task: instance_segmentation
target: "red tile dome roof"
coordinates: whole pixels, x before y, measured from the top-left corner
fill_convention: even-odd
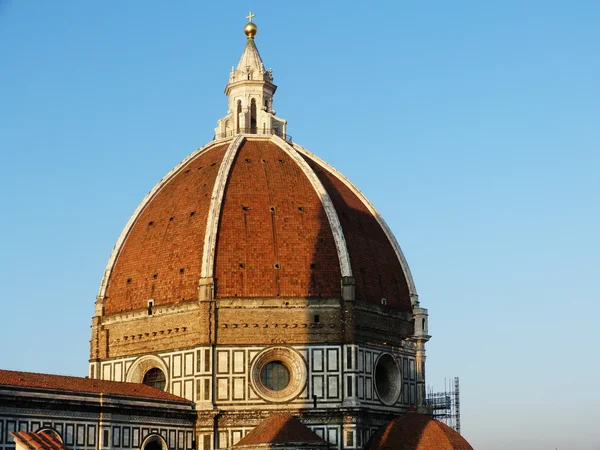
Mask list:
[[[272,415],[263,421],[232,447],[237,448],[248,446],[255,446],[267,444],[311,444],[318,447],[330,447],[326,442],[306,426],[298,419],[286,413],[278,413]]]
[[[414,413],[408,413],[389,422],[375,433],[367,445],[365,450],[473,450],[472,446],[457,432],[445,424],[427,415]]]
[[[155,306],[197,299],[199,278],[214,277],[216,298],[289,297],[328,297],[341,295],[340,281],[343,276],[355,277],[357,300],[381,304],[384,297],[388,307],[411,311],[411,295],[416,294],[409,270],[399,247],[389,229],[373,207],[353,185],[334,169],[301,147],[274,136],[245,135],[222,141],[214,141],[191,155],[160,181],[136,210],[120,236],[106,269],[99,294],[106,315],[146,308],[148,300],[153,299]]]

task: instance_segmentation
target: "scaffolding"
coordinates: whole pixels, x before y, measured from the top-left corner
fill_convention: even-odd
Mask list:
[[[426,398],[426,403],[433,415],[435,419],[439,420],[451,427],[459,433],[461,432],[460,411],[459,378],[455,377],[452,379],[444,379],[444,392],[434,392],[433,388],[429,386]]]

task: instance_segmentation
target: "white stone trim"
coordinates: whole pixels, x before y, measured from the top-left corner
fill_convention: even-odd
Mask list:
[[[394,249],[402,268],[407,281],[412,304],[418,303],[418,295],[409,266],[395,237],[383,218],[362,192],[358,189],[343,175],[327,163],[299,145],[294,142],[293,148],[311,159],[329,171],[347,186],[363,203],[369,210],[376,219],[383,230]]]
[[[307,363],[297,351],[290,347],[268,347],[253,359],[250,370],[250,383],[256,394],[268,402],[288,402],[298,397],[306,387],[307,383]],[[263,384],[261,377],[262,370],[268,363],[278,361],[282,362],[289,372],[290,377],[289,384],[283,389],[279,391],[273,391]]]
[[[126,382],[139,383],[143,383],[146,372],[153,368],[157,368],[161,370],[165,377],[165,391],[170,392],[170,377],[171,379],[169,368],[165,363],[162,358],[154,355],[144,355],[134,361],[127,371],[125,378]]]
[[[348,252],[344,234],[340,223],[338,214],[328,193],[316,174],[294,148],[281,138],[275,135],[270,139],[290,156],[300,167],[309,180],[320,199],[328,219],[329,223],[334,239],[339,260],[342,277],[352,277],[352,271],[350,261],[350,257]]]
[[[201,278],[212,277],[214,269],[214,261],[220,216],[225,189],[229,176],[230,170],[238,150],[244,139],[244,135],[237,135],[230,144],[225,154],[218,173],[213,189],[210,206],[208,214],[205,234],[201,274]]]
[[[143,210],[161,189],[189,162],[201,154],[211,149],[213,146],[221,144],[224,141],[212,141],[198,149],[185,158],[157,183],[141,202],[129,219],[121,233],[110,255],[98,293],[98,297],[101,301],[105,296],[108,283],[117,258],[128,235],[137,219]]]

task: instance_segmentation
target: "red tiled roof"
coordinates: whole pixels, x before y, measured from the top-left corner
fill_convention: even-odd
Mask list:
[[[414,413],[408,413],[389,422],[375,433],[366,447],[367,450],[473,450],[472,446],[457,432],[445,424],[427,415]]]
[[[213,187],[228,144],[216,146],[197,156],[187,164],[171,179],[164,186],[145,207],[130,231],[117,259],[106,292],[105,315],[147,307],[147,299],[154,299],[155,305],[168,304],[196,298],[201,269],[202,253],[208,213]]]
[[[353,274],[355,278],[356,299],[366,301],[380,305],[382,297],[387,300],[387,306],[406,311],[411,311],[411,304],[409,288],[401,265],[393,247],[380,224],[361,199],[343,182],[327,169],[308,156],[303,154],[305,160],[317,175],[328,193],[337,211],[349,253]]]
[[[77,377],[56,375],[4,370],[0,370],[0,387],[5,386],[11,386],[44,389],[55,391],[56,390],[70,392],[104,394],[153,399],[185,402],[189,402],[182,398],[160,390],[138,383],[117,382],[100,380]]]
[[[340,295],[340,266],[332,231],[320,199],[310,182],[297,163],[273,142],[267,141],[246,140],[241,147],[231,170],[223,202],[215,259],[215,277],[218,281],[217,297],[324,297]]]
[[[341,270],[334,235],[319,195],[299,164],[274,142],[261,139],[246,138],[241,145],[229,171],[222,201],[214,257],[214,277],[217,281],[215,294],[217,298],[249,297],[292,297],[303,298],[340,296]],[[196,299],[198,294],[198,280],[202,272],[204,241],[213,188],[228,145],[224,142],[194,157],[160,188],[145,206],[129,231],[119,253],[107,284],[104,315],[145,308],[149,299],[154,299],[155,305],[167,304]],[[403,269],[393,246],[378,221],[361,198],[326,167],[307,156],[303,156],[330,196],[340,221],[349,256],[358,299],[379,304],[384,297],[389,307],[411,311],[410,293]]]
[[[18,442],[28,449],[35,450],[67,450],[67,449],[54,433],[45,431],[37,432],[27,432],[21,431],[19,432],[11,432],[11,433],[17,443]]]
[[[280,443],[309,443],[326,446],[328,445],[324,440],[317,435],[296,418],[288,414],[282,413],[272,415],[262,422],[235,445],[233,447],[238,447],[252,445]]]

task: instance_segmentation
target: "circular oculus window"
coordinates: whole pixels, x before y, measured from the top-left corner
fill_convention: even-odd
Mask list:
[[[298,396],[304,389],[306,382],[306,365],[304,359],[295,351],[286,347],[273,347],[265,350],[256,357],[252,364],[251,373],[251,380],[254,391],[262,398],[267,401],[274,402],[284,402],[292,400]]]
[[[398,365],[394,357],[388,353],[383,353],[376,362],[375,371],[375,389],[380,400],[387,405],[392,405],[396,403],[400,397],[402,381],[401,373]]]

